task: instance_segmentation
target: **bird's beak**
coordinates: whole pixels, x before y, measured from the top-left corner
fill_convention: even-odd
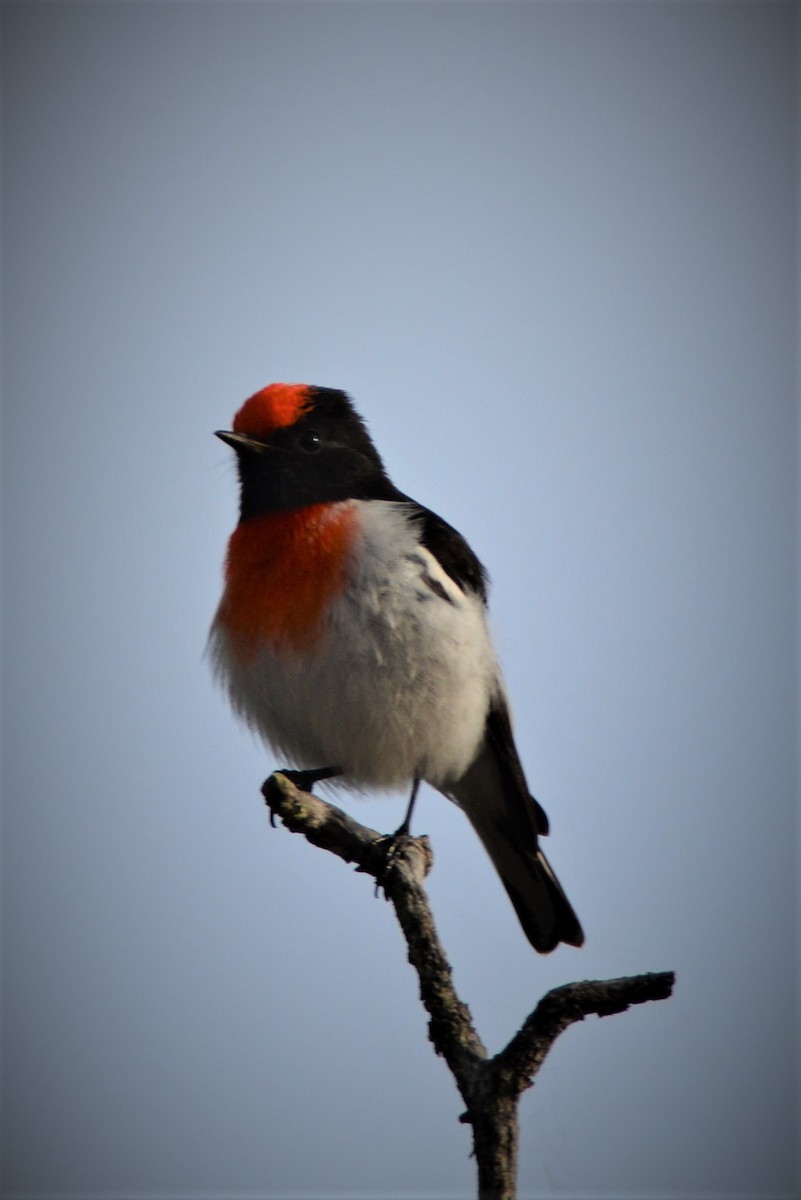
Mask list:
[[[248,451],[260,453],[268,449],[267,444],[263,441],[249,435],[226,431],[216,431],[215,435],[237,452]]]

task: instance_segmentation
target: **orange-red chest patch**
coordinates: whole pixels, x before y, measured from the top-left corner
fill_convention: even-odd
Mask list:
[[[313,644],[323,632],[326,606],[346,587],[349,559],[357,532],[357,511],[353,505],[316,505],[294,512],[262,515],[241,523],[230,537],[226,566],[226,587],[218,617],[228,631],[235,651],[244,658],[251,658],[265,642],[275,649],[285,647],[303,650]]]

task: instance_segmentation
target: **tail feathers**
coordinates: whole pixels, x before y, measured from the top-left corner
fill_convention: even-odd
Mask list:
[[[578,947],[584,944],[584,935],[579,921],[545,855],[539,846],[532,846],[530,836],[523,842],[510,834],[507,822],[501,827],[474,810],[470,811],[462,804],[490,857],[511,900],[523,930],[533,947],[540,953],[549,953],[561,942]]]
[[[532,905],[532,894],[535,888],[530,884],[525,894],[517,894],[514,880],[501,874],[501,878],[514,906],[522,927],[532,945],[541,953],[548,953],[561,943],[581,947],[584,943],[584,933],[576,915],[544,853],[538,848],[537,860],[532,873],[535,877],[537,896]]]
[[[527,938],[539,953],[549,953],[561,942],[578,947],[584,944],[584,935],[577,917],[539,844],[538,834],[548,833],[547,816],[529,793],[512,737],[506,710],[496,708],[490,713],[486,738],[478,756],[463,777],[447,791],[468,816],[490,857],[511,900]]]

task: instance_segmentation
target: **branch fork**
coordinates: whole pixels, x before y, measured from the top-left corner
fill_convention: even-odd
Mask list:
[[[417,972],[421,998],[429,1016],[428,1034],[436,1052],[446,1060],[467,1109],[460,1120],[471,1125],[477,1166],[479,1200],[514,1200],[518,1133],[517,1109],[521,1093],[531,1086],[556,1038],[570,1025],[592,1014],[604,1016],[625,1012],[631,1005],[669,998],[675,981],[673,972],[652,973],[610,980],[574,982],[552,989],[541,1000],[506,1046],[490,1058],[473,1024],[470,1011],[454,990],[451,968],[440,943],[423,884],[434,857],[427,837],[387,836],[357,822],[344,811],[299,788],[281,772],[274,773],[261,788],[274,825],[277,816],[288,830],[356,865],[356,870],[371,875],[393,905],[407,943],[409,961]]]

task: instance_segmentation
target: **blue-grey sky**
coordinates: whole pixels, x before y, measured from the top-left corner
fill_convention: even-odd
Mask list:
[[[213,438],[248,394],[274,379],[343,387],[355,397],[398,484],[463,530],[493,575],[493,619],[530,784],[552,819],[549,853],[586,927],[587,948],[535,956],[465,818],[433,792],[423,794],[417,820],[436,850],[429,892],[458,985],[491,1051],[502,1047],[547,988],[572,980],[676,969],[674,999],[567,1031],[521,1106],[520,1193],[528,1197],[795,1197],[797,1024],[795,607],[797,7],[790,3],[15,3],[5,4],[5,966],[6,1193],[7,1197],[470,1197],[474,1175],[458,1094],[426,1040],[426,1022],[391,912],[364,877],[267,822],[258,787],[276,760],[234,721],[202,658],[237,498],[230,453]],[[349,800],[367,824],[394,829],[403,799]]]

